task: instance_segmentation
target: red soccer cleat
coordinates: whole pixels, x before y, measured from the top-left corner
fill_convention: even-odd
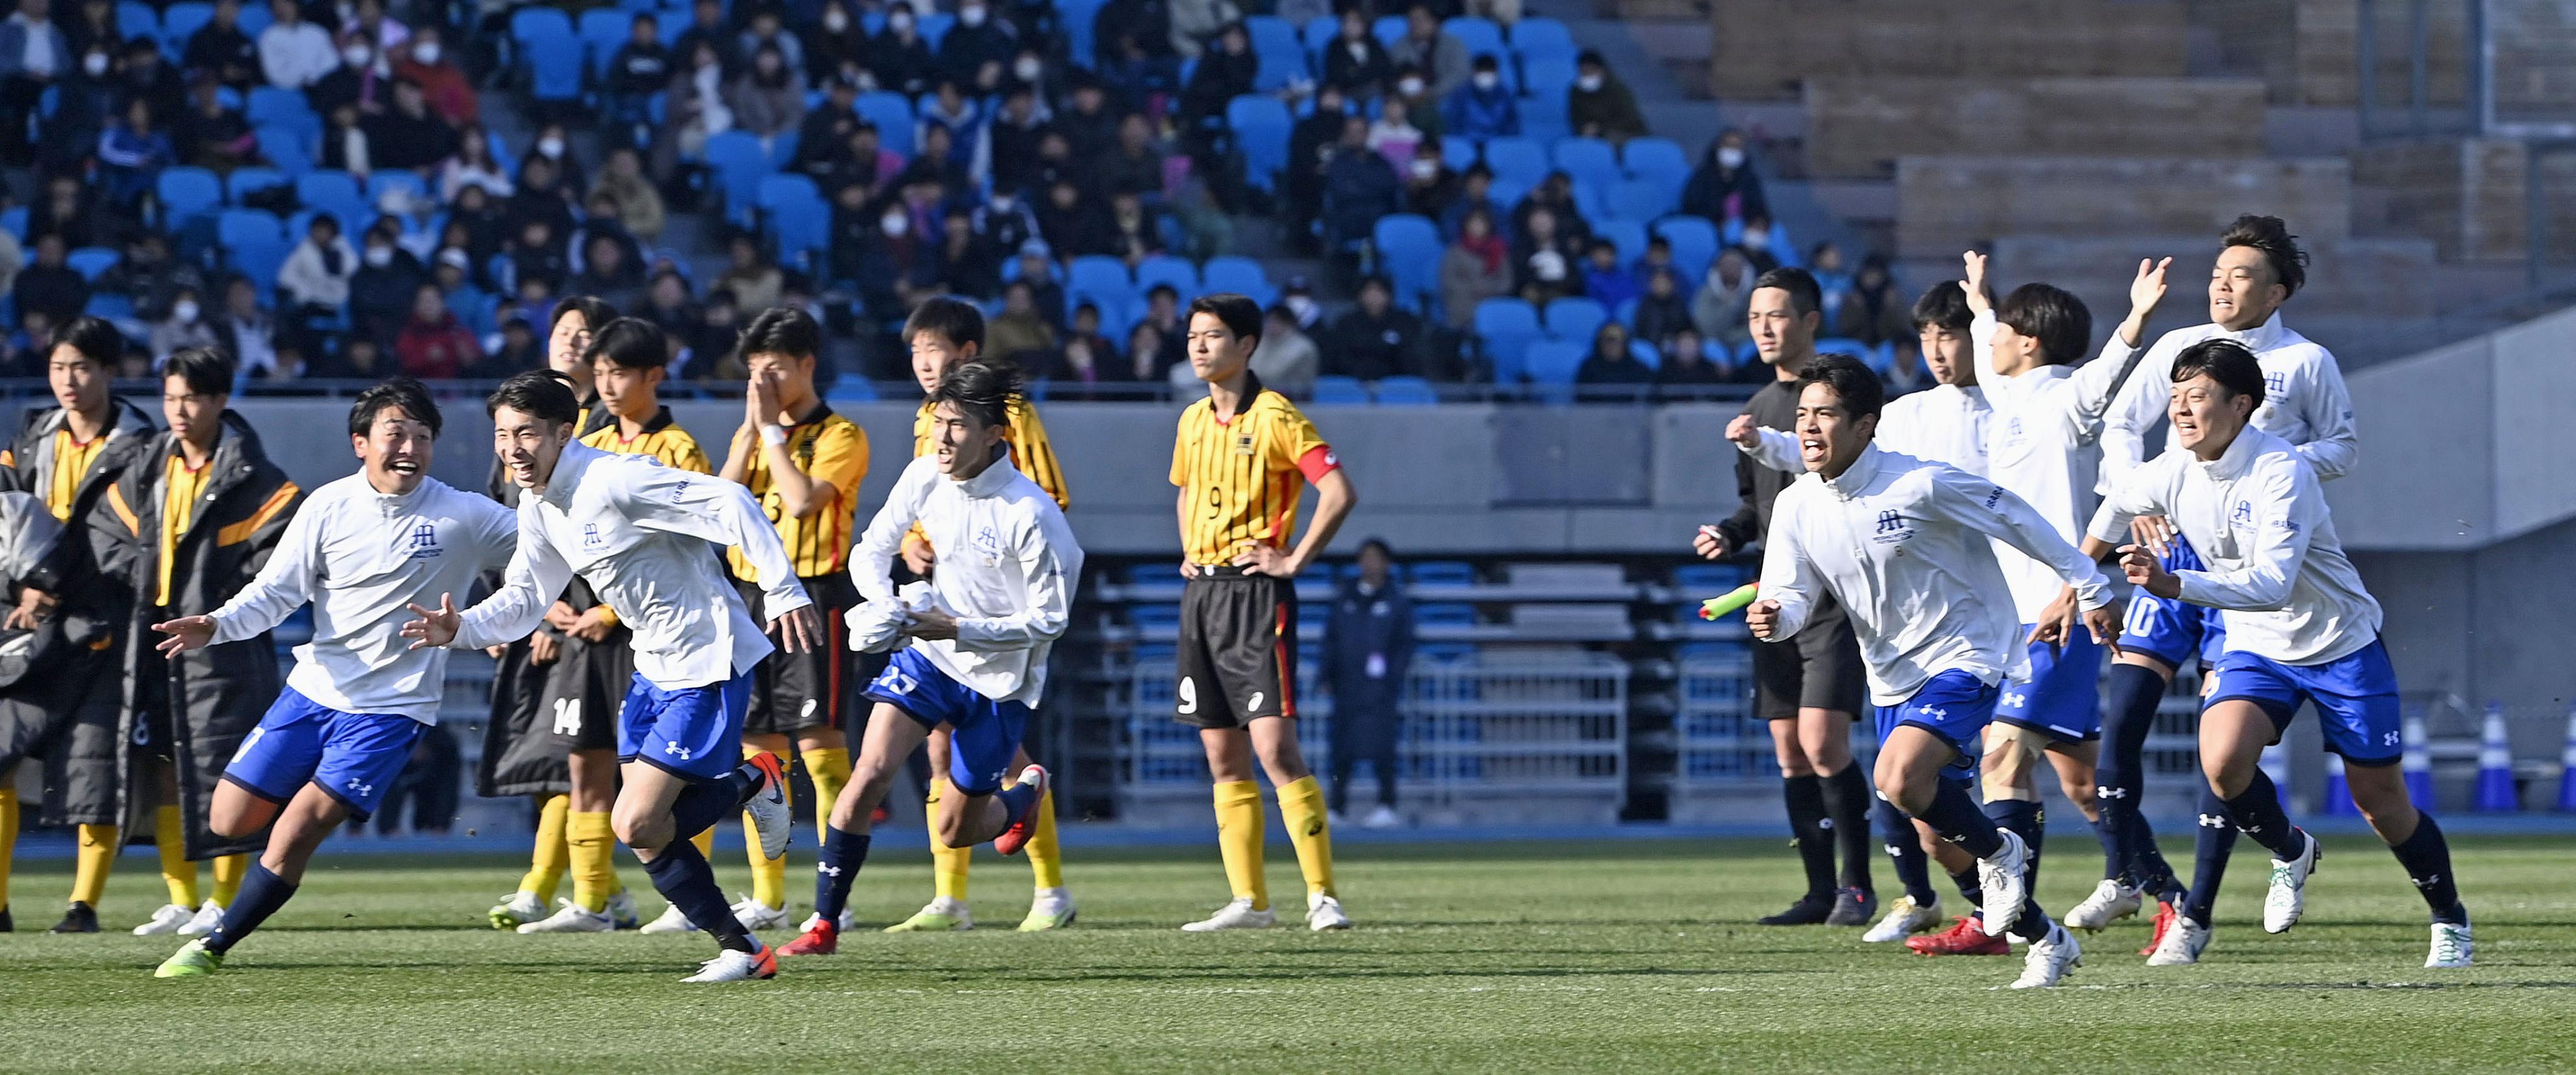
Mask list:
[[[2176,921],[2177,915],[2174,904],[2170,902],[2159,901],[2158,908],[2152,922],[2152,933],[2148,944],[2140,950],[2140,955],[2145,956],[2153,955],[2161,941]]]
[[[1906,942],[1908,949],[1923,956],[1966,955],[2007,955],[2011,949],[2005,936],[1986,936],[1979,921],[1969,917],[1959,917],[1952,928],[1941,933],[1911,937]]]
[[[835,923],[817,918],[810,922],[802,935],[778,949],[778,955],[785,956],[824,955],[836,954],[838,930]]]
[[[1043,808],[1048,775],[1041,765],[1032,764],[1022,771],[1017,782],[1020,787],[1034,787],[1037,791],[1030,797],[1030,806],[993,840],[994,849],[1004,855],[1016,855],[1032,837],[1039,810]]]

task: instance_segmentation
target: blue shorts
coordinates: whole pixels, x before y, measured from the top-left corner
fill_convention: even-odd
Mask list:
[[[1910,725],[1926,729],[1952,746],[1958,755],[1943,771],[1943,776],[1965,779],[1972,775],[1983,750],[1981,740],[1983,730],[1994,716],[2000,693],[1999,688],[1985,684],[1967,672],[1945,671],[1925,682],[1911,698],[1896,706],[1875,707],[1877,730],[1881,746],[1898,726]]]
[[[621,706],[617,735],[619,761],[641,760],[689,780],[704,781],[723,778],[742,762],[741,740],[753,677],[747,671],[721,683],[667,690],[654,686],[639,673],[635,674]]]
[[[2006,682],[1992,719],[2042,732],[2062,742],[2078,742],[2100,737],[2099,686],[2102,647],[2093,640],[2090,633],[2079,624],[2070,639],[2060,647],[2036,641],[2028,645],[2031,678],[2026,682]],[[2025,638],[2034,625],[2023,625]]]
[[[894,653],[883,672],[864,689],[866,698],[892,705],[928,728],[948,725],[952,730],[949,779],[958,790],[972,797],[998,793],[1023,740],[1031,709],[1021,701],[996,702],[956,682],[914,647]]]
[[[2352,765],[2379,766],[2397,763],[2402,755],[2401,710],[2393,666],[2382,642],[2374,640],[2370,645],[2336,660],[2314,665],[2291,665],[2241,651],[2225,652],[2216,667],[2217,684],[2202,708],[2232,699],[2254,702],[2280,729],[2287,729],[2304,699],[2318,710],[2324,746]]]
[[[284,804],[308,781],[341,802],[355,819],[367,820],[406,766],[426,726],[409,716],[345,712],[324,707],[289,687],[283,691],[251,733],[242,740],[222,777],[267,801]]]
[[[2128,602],[2120,642],[2122,649],[2149,655],[2178,670],[2194,656],[2200,658],[2204,671],[2215,666],[2223,654],[2225,632],[2220,610],[2160,597],[2137,589]],[[2189,542],[2177,536],[2160,562],[2167,572],[2206,569]]]

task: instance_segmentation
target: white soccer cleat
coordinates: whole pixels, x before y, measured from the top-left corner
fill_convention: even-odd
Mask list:
[[[685,983],[721,983],[775,978],[777,971],[775,950],[764,945],[759,951],[748,953],[727,949],[719,953],[717,957],[703,962],[698,973],[681,980]]]
[[[672,905],[654,920],[641,926],[638,932],[646,934],[664,934],[696,932],[697,928],[688,918],[682,910]]]
[[[166,935],[176,934],[181,928],[193,921],[195,912],[188,908],[177,904],[166,904],[154,912],[147,921],[133,928],[132,933],[137,936]]]
[[[604,911],[593,912],[568,899],[558,899],[556,912],[548,917],[518,925],[516,932],[525,935],[556,933],[606,933],[615,930],[614,919]]]
[[[1320,893],[1309,893],[1308,929],[1317,932],[1351,929],[1352,923],[1336,897]]]
[[[745,896],[730,906],[734,916],[745,930],[754,930],[786,928],[790,924],[789,909],[786,905],[770,907],[749,896]]]
[[[640,919],[631,894],[622,890],[608,898],[605,910],[615,929],[622,930],[637,929]]]
[[[858,926],[858,918],[854,912],[846,907],[839,915],[836,926],[839,931],[845,933],[855,930]]]
[[[1885,915],[1862,936],[1864,942],[1879,943],[1901,941],[1916,933],[1928,931],[1942,924],[1943,917],[1937,895],[1930,905],[1919,905],[1909,896],[1900,895],[1891,902]]]
[[[1983,898],[1981,928],[1989,937],[2003,935],[2018,920],[2027,897],[2026,875],[2029,858],[2027,844],[2016,834],[2007,829],[1997,828],[2003,845],[1992,858],[1978,859],[1977,864]]]
[[[2473,963],[2474,944],[2470,925],[2436,922],[2431,925],[2431,948],[2424,966],[2429,969],[2454,969],[2471,967]]]
[[[2118,880],[2106,878],[2098,882],[2091,895],[2066,912],[2062,920],[2066,926],[2088,931],[2098,931],[2113,922],[2137,914],[2144,904],[2139,889]]]
[[[1380,805],[1370,812],[1361,823],[1362,827],[1370,829],[1387,829],[1400,827],[1402,823],[1400,816],[1391,807]]]
[[[1254,910],[1250,898],[1244,897],[1233,900],[1206,919],[1185,924],[1180,929],[1189,932],[1210,932],[1224,930],[1270,928],[1276,924],[1276,912],[1269,910]]]
[[[2073,969],[2081,965],[2081,949],[2074,936],[2062,926],[2053,924],[2046,936],[2030,944],[2022,974],[2009,986],[2014,989],[2046,988],[2057,985]]]
[[[188,923],[178,928],[177,935],[189,937],[201,937],[211,934],[220,923],[225,908],[210,899],[203,903]]]
[[[521,889],[494,906],[486,913],[494,929],[506,930],[547,917],[545,901],[534,892]]]
[[[774,756],[762,751],[755,756],[754,762],[765,774],[764,785],[743,805],[756,832],[763,857],[769,860],[778,860],[788,849],[794,819],[785,795],[785,778]]]
[[[2210,943],[2212,932],[2210,927],[2178,914],[2146,962],[2149,967],[2194,966]]]
[[[1063,928],[1072,924],[1077,916],[1077,908],[1068,891],[1062,887],[1036,889],[1029,911],[1017,928],[1018,932],[1038,932]]]
[[[2321,855],[2321,845],[2313,836],[2300,830],[2305,845],[2300,855],[2290,860],[2273,859],[2271,877],[2264,905],[2263,925],[2266,932],[2274,934],[2285,933],[2298,923],[2304,911],[2304,887],[2314,870]]]

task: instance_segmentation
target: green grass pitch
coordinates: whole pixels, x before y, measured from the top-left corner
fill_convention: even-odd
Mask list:
[[[2568,1071],[2576,1054],[2576,838],[2460,839],[2456,866],[2478,924],[2478,968],[2426,972],[2423,910],[2394,863],[2366,836],[2334,836],[2299,929],[2276,938],[2259,931],[2261,852],[2243,853],[2206,965],[2150,972],[2136,955],[2146,929],[2133,921],[2086,940],[2086,964],[2063,988],[2039,994],[2003,990],[2020,958],[1925,959],[1858,941],[1858,931],[1748,926],[1795,893],[1795,863],[1777,841],[1344,847],[1339,881],[1357,930],[1182,935],[1173,928],[1223,899],[1214,851],[1070,851],[1069,877],[1083,908],[1080,924],[1058,934],[850,935],[840,956],[790,960],[776,982],[710,987],[677,985],[712,948],[701,936],[515,936],[480,927],[484,909],[513,882],[524,861],[322,856],[297,899],[211,980],[155,981],[147,974],[178,942],[123,934],[163,898],[148,853],[122,859],[97,937],[46,936],[69,864],[25,863],[12,887],[21,933],[0,937],[0,1071],[199,1071],[1428,1071],[1818,1070],[1839,1072],[2361,1070]],[[893,921],[928,897],[927,855],[914,851],[882,854],[861,880],[856,905],[872,924]],[[1028,891],[1023,864],[979,857],[974,905],[992,927],[1016,924]],[[2081,898],[2097,862],[2089,840],[2060,835],[2041,895],[2054,912]],[[1284,908],[1300,889],[1287,847],[1273,844],[1270,878]],[[729,890],[745,880],[737,852],[719,852]]]

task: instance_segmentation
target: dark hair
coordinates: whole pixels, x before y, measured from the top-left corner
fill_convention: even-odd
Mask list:
[[[487,415],[496,416],[499,409],[506,407],[531,415],[551,424],[569,425],[577,422],[580,406],[568,378],[552,370],[522,372],[504,381],[487,399]]]
[[[620,317],[595,330],[583,357],[584,361],[595,363],[603,358],[622,368],[639,370],[666,367],[670,359],[668,343],[661,329],[639,318]]]
[[[1792,267],[1780,267],[1761,274],[1755,281],[1752,290],[1775,288],[1788,292],[1793,312],[1801,316],[1817,312],[1821,309],[1822,299],[1821,288],[1813,276],[1803,269]]]
[[[2265,401],[2265,379],[2258,360],[2251,350],[2230,339],[2211,339],[2186,347],[2176,357],[2170,373],[2172,382],[2178,384],[2205,374],[2234,396],[2251,397],[2253,408],[2259,409]]]
[[[181,377],[192,394],[228,394],[232,389],[236,365],[230,354],[218,347],[191,347],[178,350],[166,359],[162,368],[162,377]]]
[[[55,331],[51,342],[54,349],[69,345],[85,359],[104,367],[114,367],[127,349],[123,335],[109,322],[99,317],[83,315],[73,318]]]
[[[1192,317],[1203,312],[1216,317],[1233,336],[1250,337],[1257,342],[1262,334],[1262,313],[1258,303],[1244,295],[1232,293],[1214,293],[1201,296],[1190,303],[1186,313]]]
[[[386,408],[396,409],[405,417],[427,426],[435,438],[442,430],[442,418],[427,388],[418,380],[405,376],[396,376],[361,391],[349,412],[349,432],[356,437],[368,435],[379,413]]]
[[[982,426],[997,426],[1006,423],[1010,401],[1024,390],[1022,376],[1013,364],[970,361],[954,366],[942,376],[930,399],[932,406],[947,403]]]
[[[1911,316],[1913,327],[1918,333],[1935,326],[1957,333],[1966,331],[1974,321],[1966,302],[1963,281],[1952,279],[1937,283],[1925,291],[1913,306]]]
[[[2296,243],[2296,237],[2287,231],[2287,223],[2278,217],[2247,214],[2237,218],[2220,237],[2222,249],[2241,246],[2252,248],[2262,253],[2277,281],[2293,296],[2304,284],[2309,255]]]
[[[913,310],[903,326],[902,339],[907,348],[916,336],[923,332],[935,333],[954,347],[961,349],[970,344],[981,350],[985,340],[985,323],[980,309],[971,303],[958,298],[942,295],[926,299]]]
[[[1823,355],[1807,364],[1798,381],[1801,394],[1808,385],[1823,384],[1835,392],[1846,415],[1852,417],[1879,415],[1885,402],[1885,389],[1877,374],[1861,361],[1848,355]]]
[[[2080,361],[2089,343],[2092,324],[2090,311],[2078,296],[2046,283],[2029,283],[2014,290],[1997,306],[1996,319],[2019,334],[2039,340],[2043,363],[2062,365]]]
[[[761,353],[783,354],[793,359],[812,359],[819,355],[821,348],[821,330],[813,317],[800,308],[781,306],[765,310],[751,321],[742,333],[735,353],[745,357]]]
[[[1475,57],[1471,65],[1473,69],[1478,71],[1489,70],[1499,70],[1499,62],[1496,56],[1489,52],[1480,52]]]
[[[584,327],[594,333],[618,317],[613,305],[593,296],[575,295],[561,298],[555,306],[549,320],[549,332],[568,314],[578,312],[583,318]]]
[[[1363,556],[1372,548],[1376,549],[1380,554],[1392,561],[1393,557],[1391,548],[1383,538],[1375,536],[1370,536],[1362,540],[1354,553],[1355,559],[1359,556]]]

